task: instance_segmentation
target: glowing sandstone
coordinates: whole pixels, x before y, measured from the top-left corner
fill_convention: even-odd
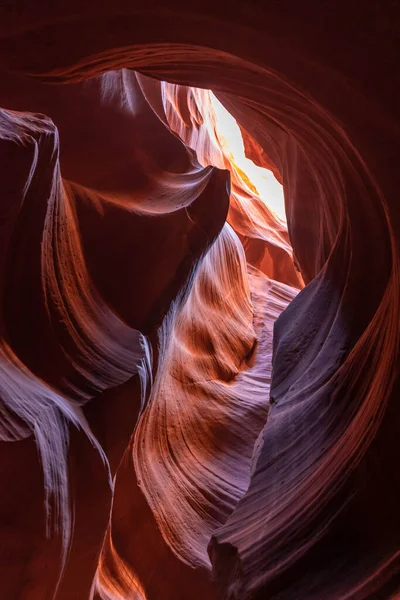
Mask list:
[[[17,3],[6,7],[0,20],[0,63],[6,72],[2,78],[1,478],[8,492],[1,495],[1,592],[5,598],[88,598],[107,526],[109,528],[96,580],[95,598],[281,600],[393,599],[399,595],[399,474],[394,460],[399,429],[398,382],[399,272],[398,157],[399,156],[397,4],[335,2],[335,9],[315,3]],[[247,273],[250,294],[236,313],[238,297],[232,305],[235,321],[251,323],[243,337],[243,351],[255,334],[261,347],[261,325],[269,325],[258,305],[266,306],[270,276],[277,257],[284,261],[281,273],[288,277],[291,252],[284,249],[263,265],[265,245],[277,247],[284,236],[280,229],[272,239],[252,238],[239,230],[240,220],[228,212],[236,236],[223,224],[228,210],[227,173],[200,168],[193,154],[163,124],[159,85],[137,80],[155,113],[148,106],[139,119],[136,99],[125,95],[136,78],[128,73],[112,75],[108,90],[122,81],[121,96],[104,94],[103,80],[93,80],[90,103],[83,100],[86,87],[79,81],[126,67],[167,82],[212,90],[241,126],[249,159],[273,170],[284,184],[287,225],[295,260],[305,284],[274,326],[270,410],[251,459],[247,448],[238,471],[239,486],[233,491],[236,443],[225,456],[213,444],[217,432],[209,432],[211,452],[197,465],[200,487],[187,485],[188,474],[193,477],[195,429],[189,428],[191,407],[171,413],[174,397],[179,406],[189,394],[181,382],[190,381],[191,361],[184,361],[182,351],[195,356],[196,370],[220,376],[207,384],[226,388],[224,361],[203,355],[204,343],[217,336],[217,358],[227,350],[217,330],[229,336],[232,330],[203,316],[209,310],[209,296],[194,295],[204,265],[224,262],[213,250],[237,246],[237,238],[262,239],[246,249],[247,257],[265,271]],[[271,367],[255,348],[247,365],[228,354],[228,372],[238,372],[227,395],[231,407],[242,395],[243,377],[250,385],[255,370]],[[171,429],[158,440],[172,439],[182,461],[173,460],[141,427],[147,421],[157,431],[157,402]],[[166,472],[174,489],[166,491],[181,495],[182,515],[195,523],[193,531],[181,527],[178,498],[167,497],[161,508],[152,504],[165,493],[162,484]],[[170,333],[171,354],[160,355],[156,343],[158,325]],[[196,335],[202,334],[194,349],[191,343],[188,310],[192,306],[205,308],[196,316]],[[168,393],[172,368],[164,370],[174,352],[179,377],[172,397]],[[211,465],[210,489],[228,493],[220,498],[207,497],[203,465]],[[141,448],[134,447],[136,436],[157,450],[141,462]],[[209,423],[220,420],[218,399],[211,395]],[[210,276],[210,267],[202,277],[211,289],[224,289]],[[62,543],[72,542],[62,574]],[[135,466],[139,460],[145,476],[137,488]],[[58,171],[57,127],[61,144],[61,178]],[[182,432],[188,432],[189,446],[181,446]],[[205,549],[208,537],[212,580]],[[156,470],[153,461],[159,454],[164,460]],[[135,438],[130,439],[143,403]],[[187,562],[208,564],[194,570]],[[177,521],[165,520],[176,509]],[[26,110],[52,117],[29,116]],[[189,94],[182,94],[183,113]],[[36,442],[45,461],[36,456]],[[109,464],[115,479],[112,491]],[[47,513],[50,538],[45,531]]]

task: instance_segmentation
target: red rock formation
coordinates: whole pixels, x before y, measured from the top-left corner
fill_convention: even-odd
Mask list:
[[[33,600],[52,598],[237,599],[323,600],[395,599],[400,592],[399,476],[395,461],[400,414],[397,406],[399,323],[399,226],[397,164],[400,152],[398,102],[398,3],[301,3],[210,3],[201,4],[104,2],[33,4],[20,0],[2,7],[0,25],[0,152],[2,157],[0,363],[0,478],[6,483],[1,502],[0,597]],[[206,95],[189,87],[210,89],[241,125],[249,158],[276,173],[284,188],[288,233],[271,216],[213,138]],[[228,208],[228,174],[232,182],[231,204]],[[273,327],[271,321],[288,305]]]

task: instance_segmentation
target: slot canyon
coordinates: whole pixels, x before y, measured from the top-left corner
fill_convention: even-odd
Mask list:
[[[400,0],[302,0],[163,1],[111,0],[0,1],[0,600],[400,600],[400,394],[399,365],[400,303]]]

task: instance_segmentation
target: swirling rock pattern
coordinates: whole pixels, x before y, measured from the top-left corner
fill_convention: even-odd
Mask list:
[[[0,353],[0,478],[8,484],[0,502],[2,541],[0,552],[1,595],[6,599],[130,598],[330,600],[395,599],[400,592],[399,474],[395,462],[398,435],[399,243],[398,176],[399,136],[398,3],[320,3],[231,2],[230,7],[207,0],[199,4],[110,2],[31,3],[19,0],[0,9],[0,151],[2,159]],[[205,90],[211,89],[240,125],[249,159],[274,171],[284,188],[288,232],[272,218],[221,149],[213,127],[205,127],[211,114]]]

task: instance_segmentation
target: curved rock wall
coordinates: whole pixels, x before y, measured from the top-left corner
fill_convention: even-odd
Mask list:
[[[233,2],[230,7],[210,1],[195,5],[90,2],[31,4],[21,1],[3,7],[0,29],[3,184],[6,198],[2,228],[2,408],[1,477],[13,483],[0,502],[5,544],[0,556],[5,598],[129,597],[133,593],[149,598],[357,599],[396,598],[399,592],[399,476],[394,464],[398,429],[399,229],[397,166],[399,153],[398,86],[398,7],[396,3],[302,3]],[[128,71],[82,82],[118,69],[132,69],[158,80],[212,90],[241,126],[250,158],[278,174],[284,186],[289,238],[274,229],[273,244],[283,237],[307,286],[298,293],[244,264],[243,251],[225,219],[243,236],[241,217],[235,218],[235,176],[228,214],[228,172],[204,167],[192,131],[187,139],[180,128],[194,118],[201,132],[199,92],[170,87],[178,121],[155,93]],[[235,251],[237,295],[222,311],[221,299]],[[51,506],[50,520],[63,525],[46,533],[44,501]],[[166,123],[196,150],[198,158],[167,130]],[[275,324],[271,364],[271,320],[292,299]],[[114,476],[113,513],[110,520],[110,465]],[[109,527],[95,583],[94,575],[107,523]],[[27,509],[22,500],[28,489],[35,500]],[[33,460],[35,438],[41,462]],[[133,439],[135,421],[147,400]],[[57,130],[62,144],[59,164]],[[239,334],[231,341],[234,322]]]

